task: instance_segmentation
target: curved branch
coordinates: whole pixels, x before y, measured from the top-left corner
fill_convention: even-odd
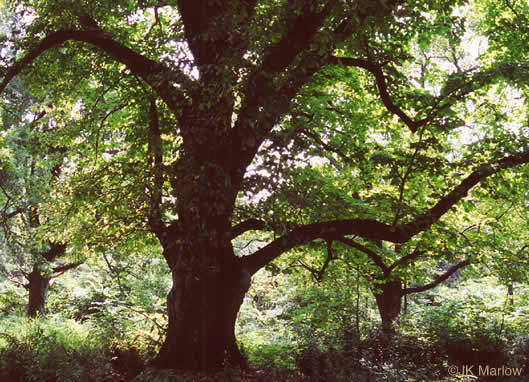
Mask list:
[[[475,170],[456,187],[444,197],[433,207],[428,211],[418,216],[411,223],[396,225],[410,235],[410,238],[418,233],[423,231],[430,227],[433,223],[437,222],[448,210],[462,199],[466,197],[471,188],[490,176],[495,174],[502,170],[514,167],[518,165],[529,163],[529,151],[526,151],[508,156],[494,162],[480,166]]]
[[[424,231],[436,222],[453,206],[466,196],[470,189],[488,177],[502,170],[514,167],[518,165],[529,163],[529,151],[515,154],[491,163],[480,166],[428,211],[416,217],[412,222],[393,226],[371,219],[348,219],[314,223],[296,227],[286,234],[278,238],[254,253],[241,259],[242,264],[251,272],[255,272],[268,263],[285,252],[295,247],[309,242],[317,238],[332,239],[338,239],[346,235],[356,235],[368,240],[378,241],[382,240],[400,244],[405,243],[419,233]]]
[[[414,251],[398,259],[394,262],[388,267],[388,271],[390,272],[401,265],[404,264],[409,261],[419,257],[425,253],[425,251],[419,251],[418,248],[415,248]]]
[[[413,293],[417,293],[432,289],[447,279],[460,269],[470,264],[470,260],[466,259],[449,268],[445,273],[440,276],[436,277],[434,281],[428,284],[416,287],[406,288],[402,290],[402,294],[405,295]]]
[[[232,233],[231,238],[233,239],[248,231],[253,230],[261,230],[265,228],[266,226],[265,222],[257,219],[249,219],[240,223],[239,223],[233,227],[232,228]]]
[[[77,262],[75,263],[69,263],[61,265],[59,265],[53,268],[53,272],[58,274],[53,276],[54,278],[59,276],[61,275],[68,270],[75,268],[84,263],[82,262]]]
[[[499,62],[480,72],[476,72],[470,77],[466,75],[472,72],[467,70],[462,77],[462,72],[458,72],[448,77],[441,92],[441,96],[435,98],[435,102],[431,106],[427,116],[419,120],[414,120],[403,110],[394,103],[389,93],[386,78],[382,69],[382,65],[373,62],[369,60],[347,57],[331,56],[327,64],[348,66],[361,68],[369,72],[374,75],[378,90],[382,101],[387,110],[396,115],[405,123],[412,132],[416,132],[421,127],[435,119],[438,115],[437,113],[450,107],[456,102],[462,99],[466,95],[474,91],[477,87],[492,83],[499,78],[504,77],[516,80],[516,75],[523,69],[528,69],[524,66],[507,62]]]
[[[44,38],[36,45],[21,59],[12,65],[6,72],[4,78],[0,84],[0,92],[2,92],[11,80],[38,57],[46,51],[66,41],[79,41],[91,44],[127,66],[129,70],[143,79],[154,89],[159,93],[172,111],[178,110],[185,98],[179,89],[172,85],[176,83],[180,85],[185,89],[190,90],[194,89],[194,82],[182,72],[173,70],[158,62],[150,59],[140,54],[107,36],[101,31],[95,31],[67,29],[62,29],[50,34]]]
[[[387,224],[368,219],[348,219],[315,223],[301,226],[293,229],[288,233],[278,238],[256,252],[252,255],[241,258],[244,267],[253,273],[283,253],[295,247],[309,242],[317,238],[332,239],[338,239],[346,235],[352,234],[357,235],[370,240],[386,240],[395,242],[399,242],[406,238],[405,232],[400,232],[398,226],[393,228]]]
[[[394,104],[388,90],[386,79],[380,65],[366,60],[347,57],[341,57],[333,56],[329,58],[329,64],[338,64],[346,66],[352,66],[364,69],[368,71],[374,75],[381,99],[387,110],[396,115],[405,123],[412,132],[416,132],[419,128],[427,123],[429,119],[424,119],[417,121],[412,120],[401,108]]]

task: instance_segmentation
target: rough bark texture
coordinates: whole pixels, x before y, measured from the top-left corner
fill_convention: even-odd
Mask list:
[[[237,346],[234,332],[235,322],[239,308],[250,285],[250,278],[236,266],[222,265],[191,258],[179,269],[173,271],[173,286],[169,294],[167,303],[169,322],[166,340],[155,362],[156,366],[174,369],[201,370],[214,370],[227,363],[245,366],[245,361]]]
[[[164,232],[161,239],[164,250],[164,254],[172,273],[173,285],[167,299],[168,315],[168,329],[165,342],[153,364],[158,367],[191,370],[215,370],[228,363],[245,366],[245,361],[237,346],[234,331],[236,318],[244,297],[250,285],[250,274],[235,255],[231,243],[231,218],[235,194],[229,181],[229,174],[221,167],[203,162],[199,164],[190,160],[186,166],[187,172],[181,175],[191,177],[186,187],[178,187],[176,197],[182,202],[179,211],[179,223]]]

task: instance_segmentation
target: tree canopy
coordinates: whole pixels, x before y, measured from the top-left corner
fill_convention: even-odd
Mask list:
[[[489,264],[509,282],[523,278],[504,265],[522,261],[526,253],[526,182],[529,159],[527,115],[526,41],[517,32],[526,28],[526,5],[508,1],[319,1],[132,1],[92,2],[13,0],[5,3],[1,56],[2,117],[9,122],[3,127],[0,147],[3,225],[24,231],[24,221],[10,222],[16,215],[38,213],[40,223],[30,225],[31,233],[39,230],[41,255],[55,245],[68,246],[71,265],[78,262],[72,252],[85,256],[118,246],[134,255],[141,246],[160,245],[174,282],[167,301],[168,323],[166,339],[152,365],[176,369],[218,369],[225,361],[245,365],[234,335],[236,317],[254,274],[281,256],[291,257],[320,280],[330,261],[355,261],[372,284],[383,321],[388,304],[399,313],[402,296],[437,286],[468,264]],[[253,235],[265,243],[241,254],[234,250],[233,243]],[[444,260],[452,265],[437,273],[434,267]],[[33,163],[12,176],[13,168],[29,161]],[[390,294],[399,298],[390,304]]]

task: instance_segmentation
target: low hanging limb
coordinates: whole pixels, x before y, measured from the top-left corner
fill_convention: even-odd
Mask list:
[[[296,226],[288,232],[257,251],[253,254],[240,259],[244,266],[251,272],[255,272],[262,267],[283,253],[295,247],[309,242],[317,238],[330,238],[335,239],[348,235],[356,235],[366,240],[378,241],[382,240],[397,243],[406,243],[414,236],[428,229],[455,205],[465,197],[471,189],[485,179],[503,170],[529,163],[529,151],[524,151],[478,166],[457,186],[440,199],[433,207],[416,217],[410,222],[393,226],[373,219],[360,219],[356,218],[328,221]]]
[[[231,238],[233,239],[239,236],[248,231],[253,230],[262,230],[266,228],[266,226],[265,222],[257,219],[248,219],[232,227],[232,233]]]
[[[413,293],[417,293],[425,291],[432,289],[447,279],[460,269],[470,264],[470,259],[466,259],[449,268],[446,272],[441,275],[437,277],[434,277],[434,281],[430,283],[425,285],[408,288],[404,288],[402,291],[403,295],[405,295]]]
[[[61,29],[46,36],[31,48],[26,55],[16,62],[4,72],[4,77],[0,84],[0,94],[4,90],[11,80],[35,61],[41,55],[48,50],[68,41],[76,41],[88,43],[111,56],[128,67],[131,72],[145,80],[164,100],[171,110],[179,112],[182,105],[186,105],[188,101],[179,88],[174,87],[173,84],[178,84],[185,90],[196,89],[196,82],[182,72],[166,66],[159,62],[149,59],[117,41],[111,38],[102,31],[98,33],[89,30]]]

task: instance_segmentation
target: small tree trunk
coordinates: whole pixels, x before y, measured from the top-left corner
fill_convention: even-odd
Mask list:
[[[44,314],[47,295],[49,287],[50,278],[42,275],[41,270],[38,264],[34,264],[32,271],[29,275],[28,278],[29,283],[28,287],[29,293],[28,308],[27,312],[29,317],[34,317],[38,314]]]
[[[512,283],[509,283],[507,287],[508,287],[508,303],[511,307],[514,303],[514,288]]]
[[[400,280],[396,280],[392,281],[387,281],[377,286],[378,292],[375,292],[375,296],[382,323],[382,331],[387,340],[391,339],[395,333],[395,330],[398,325],[398,323],[401,311],[401,301],[403,293],[402,288],[402,284]]]

